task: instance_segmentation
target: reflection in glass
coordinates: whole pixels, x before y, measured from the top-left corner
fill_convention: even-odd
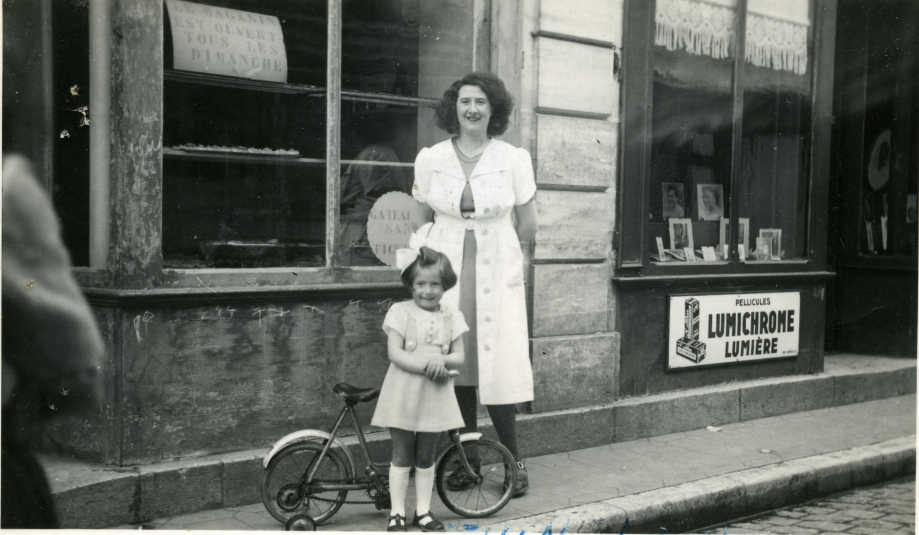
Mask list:
[[[743,100],[743,134],[741,152],[741,172],[736,181],[736,194],[739,199],[739,217],[750,218],[750,241],[756,238],[770,238],[773,248],[770,255],[772,260],[802,258],[806,255],[806,224],[808,156],[810,133],[811,70],[807,60],[806,42],[809,29],[808,2],[792,2],[781,14],[771,13],[763,14],[762,2],[751,2],[747,18],[747,62],[744,69]],[[754,257],[754,251],[748,250],[748,258]]]
[[[656,237],[662,237],[668,246],[669,220],[673,218],[691,220],[693,243],[701,259],[701,247],[714,247],[720,243],[720,218],[729,217],[728,200],[730,193],[732,114],[732,81],[733,60],[729,48],[694,48],[691,42],[676,46],[659,34],[653,54],[653,100],[649,247],[656,252]],[[733,20],[731,12],[716,19],[725,23],[724,32],[734,31],[726,21]],[[723,248],[715,247],[716,258],[723,259]]]
[[[342,159],[339,249],[342,264],[348,266],[383,266],[372,249],[367,236],[368,216],[375,202],[386,193],[398,191],[410,196],[414,179],[413,164],[419,150],[444,139],[446,134],[436,129],[429,103],[420,99],[438,98],[451,83],[471,70],[473,14],[471,3],[440,0],[345,0],[343,7],[342,52],[342,87],[344,91],[357,91],[365,94],[392,96],[392,102],[380,102],[350,93],[342,98]]]
[[[410,195],[413,178],[413,163],[417,140],[416,131],[418,108],[389,106],[375,109],[355,112],[347,119],[342,132],[342,137],[341,214],[340,243],[343,265],[383,266],[372,250],[367,235],[367,224],[368,216],[376,201],[386,193],[396,191]]]

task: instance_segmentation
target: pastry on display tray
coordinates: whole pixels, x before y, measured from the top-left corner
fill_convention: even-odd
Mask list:
[[[280,242],[275,239],[265,241],[247,240],[233,240],[203,241],[199,243],[199,249],[202,255],[206,257],[216,254],[220,256],[252,259],[261,257],[274,251],[282,252],[286,250],[293,251],[309,251],[324,248],[324,243],[313,244],[302,242]]]
[[[295,149],[279,149],[243,147],[233,147],[207,145],[189,144],[184,144],[171,147],[177,150],[216,153],[244,154],[249,155],[265,155],[295,157],[300,155],[299,151]]]

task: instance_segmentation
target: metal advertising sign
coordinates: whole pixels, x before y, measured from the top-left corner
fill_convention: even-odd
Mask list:
[[[282,29],[278,17],[177,0],[166,0],[171,26],[175,69],[275,82],[286,82],[288,67]]]
[[[800,292],[782,292],[776,293],[700,295],[694,296],[670,296],[669,317],[668,368],[673,369],[732,363],[795,356],[799,350]]]

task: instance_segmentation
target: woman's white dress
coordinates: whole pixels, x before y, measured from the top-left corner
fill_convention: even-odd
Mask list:
[[[452,379],[442,383],[437,383],[422,375],[406,371],[391,362],[383,383],[371,424],[378,427],[395,428],[419,432],[439,432],[463,427],[463,421],[455,395]],[[419,355],[431,354],[442,355],[446,333],[449,337],[446,347],[468,330],[461,312],[432,312],[421,309],[412,300],[392,304],[384,320],[383,328],[387,335],[392,331],[398,332],[405,341],[404,350]],[[450,325],[449,329],[444,328],[446,323]],[[440,310],[449,310],[442,306]]]
[[[458,276],[462,279],[464,241],[467,228],[474,231],[476,242],[476,312],[479,398],[483,404],[494,405],[524,402],[533,400],[533,380],[529,352],[523,273],[523,257],[512,219],[513,208],[531,201],[536,190],[531,158],[527,151],[493,138],[479,160],[469,180],[475,204],[475,218],[466,220],[461,214],[460,203],[466,180],[450,139],[422,150],[416,159],[413,197],[434,209],[435,219],[427,238],[427,246],[446,254]],[[442,305],[459,311],[460,284],[443,294]]]

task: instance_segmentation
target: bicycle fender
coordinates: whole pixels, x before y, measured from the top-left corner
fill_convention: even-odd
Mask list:
[[[465,442],[482,439],[483,433],[477,432],[470,432],[468,433],[464,433],[460,434],[460,441]]]
[[[483,433],[478,432],[460,433],[460,442],[463,443],[478,440],[483,437]],[[435,466],[439,465],[444,456],[456,445],[451,440],[447,446],[446,446],[439,452],[435,461]]]
[[[267,469],[268,465],[273,457],[284,448],[297,442],[322,441],[328,440],[331,436],[328,432],[324,431],[323,430],[303,430],[288,434],[277,441],[272,448],[266,455],[263,460],[263,468]],[[336,438],[333,442],[333,446],[343,452],[347,459],[352,473],[357,469],[353,458],[349,450]]]

